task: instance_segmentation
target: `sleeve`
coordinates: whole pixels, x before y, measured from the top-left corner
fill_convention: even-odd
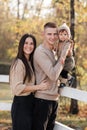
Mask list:
[[[20,96],[21,92],[25,89],[26,85],[24,84],[23,83],[25,73],[24,69],[25,70],[23,62],[20,60],[18,60],[16,66],[15,64],[10,73],[10,86],[12,90],[12,93],[15,95]]]
[[[55,81],[57,80],[59,76],[62,69],[63,69],[63,65],[58,61],[56,64],[55,66],[54,64],[54,67],[52,62],[48,56],[45,52],[41,50],[37,50],[34,55],[34,60],[36,63],[37,64],[38,64],[44,73],[48,76],[50,80]]]
[[[75,60],[73,56],[69,57],[67,57],[65,61],[64,68],[65,70],[70,71],[75,67]]]
[[[70,49],[71,45],[68,41],[67,44],[64,44],[61,52],[61,58],[62,56],[65,60],[66,59],[66,55],[67,56]]]

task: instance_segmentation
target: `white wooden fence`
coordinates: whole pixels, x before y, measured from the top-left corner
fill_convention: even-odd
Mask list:
[[[0,82],[4,82],[8,83],[9,81],[9,76],[7,75],[0,75]]]
[[[68,87],[63,87],[65,88],[62,88],[61,92],[61,96],[62,96],[74,99],[85,102],[87,102],[87,92],[82,90],[77,89]],[[57,122],[55,122],[55,125],[54,130],[76,130],[74,129],[73,129],[69,127],[67,127],[67,126]]]
[[[74,99],[85,102],[87,102],[87,92],[85,91],[84,91],[77,89],[68,87],[64,87],[61,91],[61,96],[63,96]],[[76,130],[74,129],[73,129],[61,123],[57,122],[55,122],[55,125],[54,130]],[[0,82],[9,82],[9,76],[7,75],[3,76],[5,75],[0,75]],[[11,108],[11,105],[10,106]]]

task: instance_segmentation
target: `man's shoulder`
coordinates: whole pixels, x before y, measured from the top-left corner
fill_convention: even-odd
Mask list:
[[[38,45],[40,46],[37,46],[36,50],[41,49],[42,48],[42,44]]]
[[[41,56],[41,58],[45,56],[49,53],[47,49],[42,46],[44,45],[40,44],[35,50],[34,55],[35,60],[36,58],[40,58]]]
[[[41,51],[41,44],[35,49],[34,56],[35,57],[36,57],[40,55]]]
[[[37,48],[36,47],[35,53],[41,53],[44,49],[41,43]]]

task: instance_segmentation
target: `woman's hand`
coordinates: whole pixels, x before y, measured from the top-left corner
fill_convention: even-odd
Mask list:
[[[46,90],[50,88],[50,85],[48,81],[45,80],[43,81],[39,84],[39,90]]]

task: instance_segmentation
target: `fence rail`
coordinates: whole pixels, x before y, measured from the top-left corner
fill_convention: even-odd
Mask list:
[[[61,92],[61,96],[63,96],[74,99],[85,102],[87,102],[87,91],[76,89],[78,88],[65,87],[64,87]]]
[[[55,125],[54,130],[76,130],[74,129],[73,129],[61,123],[57,122],[55,122]]]
[[[9,75],[0,75],[0,82],[3,82],[8,83],[9,81]]]

